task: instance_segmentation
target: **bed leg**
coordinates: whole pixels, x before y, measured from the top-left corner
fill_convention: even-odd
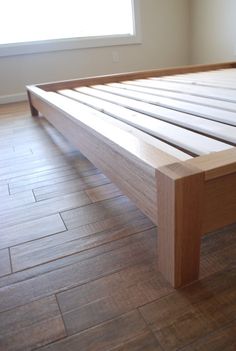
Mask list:
[[[37,109],[33,106],[30,93],[31,92],[27,91],[29,105],[30,107],[31,114],[33,117],[37,117],[39,114]]]
[[[204,174],[195,169],[187,167],[182,164],[173,164],[156,171],[157,187],[157,192],[158,196],[157,203],[158,216],[157,220],[158,226],[158,269],[174,288],[178,288],[194,281],[198,279],[199,275],[200,253],[200,249],[202,230],[203,202],[204,198]]]

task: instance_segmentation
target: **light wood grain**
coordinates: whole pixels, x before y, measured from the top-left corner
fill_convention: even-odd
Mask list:
[[[148,94],[149,96],[153,96],[157,99],[160,97],[162,97],[179,101],[187,102],[192,104],[196,104],[215,108],[226,111],[236,112],[236,108],[235,103],[218,100],[205,97],[202,97],[181,92],[175,92],[159,89],[144,87],[136,85],[128,84],[128,82],[121,83],[114,83],[108,84],[108,86],[130,91],[135,92],[142,94]]]
[[[80,88],[77,90],[88,94],[97,96],[109,101],[109,100],[134,109],[135,110],[142,112],[161,118],[166,116],[165,112],[169,111],[169,116],[174,118],[169,120],[173,122],[180,116],[184,119],[186,113],[189,118],[197,116],[212,120],[230,124],[236,126],[235,113],[226,110],[205,106],[195,103],[186,102],[164,97],[159,97],[145,93],[142,93],[126,89],[122,89],[104,85],[99,85],[92,87],[96,89],[87,88]],[[151,107],[146,103],[157,105],[165,108],[174,110],[171,116],[170,111],[162,108],[155,108]],[[98,94],[98,90],[107,92],[113,95]],[[117,99],[116,95],[128,98],[128,99]],[[195,127],[197,127],[198,121],[197,123],[198,118],[195,123]],[[181,114],[174,111],[185,112]],[[134,103],[131,99],[137,100]],[[140,101],[145,102],[140,105]]]
[[[234,63],[152,71],[93,78],[28,87],[31,105],[46,116],[50,122],[115,183],[154,223],[160,224],[159,247],[159,259],[161,270],[166,277],[174,286],[178,287],[197,279],[199,270],[200,240],[205,231],[212,230],[235,221],[235,192],[231,190],[232,196],[226,196],[230,186],[234,190],[236,165],[234,147],[230,144],[235,144],[235,122],[234,118],[236,97],[234,89],[184,83],[157,79],[166,75],[212,71],[224,81],[229,79],[229,71],[234,75]],[[94,215],[100,217],[100,209],[91,210],[91,214],[82,219],[83,208],[62,213],[63,219],[70,228],[91,222]],[[142,133],[147,132],[159,139],[161,147]],[[162,92],[165,97],[158,103],[155,99]],[[187,152],[192,156],[202,156],[183,160]],[[149,100],[145,101],[145,97],[139,93],[149,94]],[[113,83],[105,88],[96,85]],[[218,215],[215,222],[212,207]],[[170,144],[171,148],[165,147],[163,143]],[[220,204],[210,205],[215,201]],[[172,96],[174,101],[166,98]],[[228,181],[229,186],[223,186]],[[132,126],[125,126],[124,122]],[[173,146],[179,151],[174,151]],[[71,90],[75,88],[80,91]],[[222,207],[220,203],[222,197]]]
[[[185,84],[165,82],[166,81],[159,81],[152,79],[148,79],[150,80],[142,80],[128,81],[129,84],[154,88],[161,89],[169,91],[181,92],[186,93],[190,93],[194,95],[204,97],[216,99],[224,101],[232,102],[236,103],[236,99],[235,92],[230,89],[225,89],[206,87],[197,86]]]
[[[156,76],[157,77],[170,75],[184,73],[198,72],[202,72],[210,70],[217,70],[226,68],[226,69],[235,67],[235,62],[229,62],[225,63],[221,63],[202,65],[198,65],[178,67],[173,67],[169,68],[152,70],[139,72],[134,72],[118,74],[96,77],[91,77],[58,82],[49,83],[36,85],[46,91],[55,91],[61,89],[74,88],[80,86],[85,86],[97,84],[103,84],[120,81],[131,79],[135,79],[152,77]]]
[[[198,155],[230,149],[231,146],[219,141],[211,139],[199,134],[155,118],[149,117],[151,110],[151,115],[159,116],[157,112],[154,113],[155,107],[140,103],[142,107],[138,109],[140,112],[130,111],[128,108],[122,107],[118,103],[122,98],[117,98],[115,95],[115,104],[90,96],[69,90],[59,92],[63,94],[98,110],[104,112],[110,116],[118,119],[130,125],[138,128],[147,133],[163,140],[184,150],[192,153]],[[193,127],[197,123],[191,123],[191,117],[184,120],[181,116],[178,116],[178,112],[172,111],[173,118],[168,117],[169,111],[167,110],[160,115],[160,119],[164,119],[173,121],[177,114],[177,120],[175,124],[187,125],[187,128],[199,129],[207,134],[206,129],[214,134],[214,129],[217,129],[219,135],[221,125],[214,126],[214,122],[208,122],[200,119],[201,125],[198,120],[198,127]],[[235,132],[234,127],[229,127],[230,133],[226,133],[222,139],[231,139],[230,134],[235,142]],[[134,101],[134,107],[137,111],[137,104]],[[104,92],[98,95],[107,96]],[[109,100],[114,100],[113,98],[109,98]],[[133,105],[132,102],[128,104]],[[70,102],[68,99],[68,105]]]
[[[183,165],[178,164],[176,165],[167,166],[156,173],[158,194],[157,202],[158,224],[158,268],[171,283],[176,288],[198,279],[199,272],[200,252],[200,244],[202,232],[203,211],[202,207],[204,192],[204,174],[193,168],[188,168]]]

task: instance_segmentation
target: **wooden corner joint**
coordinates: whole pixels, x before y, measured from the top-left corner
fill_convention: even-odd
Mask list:
[[[184,162],[168,165],[156,171],[157,193],[157,212],[158,234],[158,263],[159,269],[168,281],[176,288],[190,283],[198,279],[199,273],[200,251],[200,245],[202,233],[204,190],[204,172],[194,167],[186,165]]]

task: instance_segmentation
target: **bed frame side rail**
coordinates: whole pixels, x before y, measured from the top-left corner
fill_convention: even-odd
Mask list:
[[[191,65],[179,67],[162,68],[153,70],[130,72],[119,74],[115,74],[93,77],[82,78],[78,79],[61,81],[43,84],[39,84],[36,86],[46,91],[55,91],[65,89],[71,89],[76,88],[82,86],[89,86],[99,84],[105,84],[123,81],[127,80],[144,79],[151,77],[158,77],[174,75],[179,74],[192,73],[223,69],[234,68],[236,67],[236,62],[225,62],[227,63],[222,63],[199,65]]]

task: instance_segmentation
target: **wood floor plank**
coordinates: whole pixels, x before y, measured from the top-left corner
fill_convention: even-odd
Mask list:
[[[47,185],[42,187],[36,188],[33,191],[35,195],[36,200],[39,201],[45,200],[60,196],[64,194],[68,194],[81,191],[84,190],[102,185],[110,183],[110,181],[105,175],[101,174],[94,174],[96,175],[92,175],[85,177],[77,178],[63,182],[58,183],[53,185]]]
[[[12,309],[1,314],[0,325],[0,329],[2,334],[13,334],[17,331],[26,328],[30,327],[32,325],[32,321],[35,323],[39,323],[44,320],[48,320],[55,317],[60,315],[60,313],[55,296],[50,296],[40,300]]]
[[[146,331],[142,333],[133,339],[129,340],[130,341],[125,342],[118,346],[111,349],[113,350],[110,351],[164,351],[158,343],[156,339],[151,332]]]
[[[223,351],[221,350],[228,351],[234,351],[236,348],[236,337],[235,339],[236,331],[236,321],[232,321],[234,322],[230,323],[225,327],[215,331],[215,332],[208,335],[206,337],[199,340],[182,349],[182,351]]]
[[[212,233],[204,237],[204,240],[202,240],[201,251],[200,273],[200,277],[203,278],[211,275],[216,272],[230,268],[228,269],[235,267],[236,247],[235,241],[236,235],[236,229],[235,225],[231,225],[223,230]]]
[[[0,250],[0,277],[11,273],[11,264],[10,260],[9,251],[8,249],[4,249]]]
[[[218,272],[228,268],[235,267],[236,244],[230,244],[232,245],[227,248],[221,249],[215,251],[215,252],[207,254],[208,255],[203,256],[201,263],[200,270],[200,274],[201,278],[207,277],[210,276],[216,272]]]
[[[121,217],[95,223],[91,225],[84,226],[55,235],[19,245],[15,246],[10,249],[13,271],[14,272],[41,264],[90,249],[97,246],[120,239],[133,234],[147,230],[154,227],[153,223],[144,216],[141,216],[140,213],[131,212],[129,215],[125,214]]]
[[[122,195],[121,191],[112,183],[108,184],[86,190],[85,191],[88,196],[93,203],[105,200],[114,198]]]
[[[136,285],[140,282],[150,281],[154,278],[155,266],[154,262],[147,262],[145,261],[121,270],[106,276],[76,287],[71,288],[57,294],[57,297],[62,313],[68,312],[89,304],[100,299],[114,295],[118,292]],[[165,288],[167,285],[165,281]]]
[[[26,190],[28,191],[24,191],[18,194],[3,196],[0,195],[0,211],[3,211],[15,208],[29,204],[31,204],[35,202],[35,199],[32,190]]]
[[[5,185],[0,185],[0,196],[5,196],[9,195],[8,185],[7,184]]]
[[[4,287],[30,279],[61,268],[76,264],[79,265],[83,261],[103,254],[107,252],[111,252],[114,250],[120,249],[124,244],[124,240],[116,240],[116,241],[105,244],[71,255],[60,258],[37,266],[13,273],[10,275],[0,278],[0,287]],[[120,217],[124,217],[124,214],[119,216],[115,216],[104,221],[103,224],[108,225],[108,229],[113,226],[113,222],[120,221]],[[65,236],[58,239],[59,244],[64,242],[71,241],[69,236],[66,241]],[[96,222],[90,225],[97,227],[99,233],[101,230],[101,223]],[[151,261],[153,260],[153,249],[151,247],[148,260]],[[128,220],[130,214],[126,213],[125,216]],[[49,242],[49,249],[51,245],[55,243]],[[136,215],[138,211],[135,211]],[[63,233],[66,235],[67,232]]]
[[[132,311],[118,318],[113,320],[97,326],[88,330],[68,338],[62,341],[48,346],[39,350],[44,351],[63,351],[68,350],[73,351],[77,351],[79,346],[80,351],[110,351],[117,345],[122,344],[146,331],[147,333],[147,327],[143,320],[137,311]]]
[[[36,163],[30,162],[26,164],[19,166],[8,166],[2,167],[0,176],[0,180],[6,180],[10,178],[16,177],[29,174],[41,172],[54,169],[65,166],[68,166],[68,162],[69,161],[65,160],[64,161],[52,162],[38,162]],[[33,173],[32,171],[33,168]]]
[[[33,171],[32,170],[33,168],[36,173],[37,169],[39,171],[43,169],[50,169],[68,165],[69,163],[69,159],[67,159],[62,155],[58,155],[60,156],[56,156],[48,157],[43,159],[39,157],[31,156],[29,156],[26,160],[26,157],[23,157],[21,161],[20,158],[18,161],[13,164],[11,160],[2,162],[1,163],[0,180],[3,180],[11,178],[16,174],[17,175],[26,174]]]
[[[56,233],[63,232],[67,229],[66,228],[59,214],[55,214],[50,216],[49,216],[19,224],[17,225],[2,229],[0,229],[0,249],[16,245],[30,241],[48,236]]]
[[[0,323],[1,336],[0,337],[0,344],[1,350],[14,351],[27,351],[47,344],[62,338],[66,336],[66,334],[63,322],[55,297],[52,296],[17,308],[3,313],[1,314]]]
[[[79,192],[61,196],[32,204],[25,205],[24,208],[19,208],[11,210],[6,210],[1,212],[0,217],[2,228],[18,224],[32,220],[37,219],[57,213],[61,211],[65,211],[85,205],[91,203],[91,202],[87,195],[83,192]]]
[[[87,224],[96,222],[100,220],[119,215],[126,212],[126,211],[135,210],[136,206],[129,201],[125,196],[122,196],[117,198],[101,201],[103,202],[96,203],[69,211],[62,212],[62,217],[68,229],[72,229]]]
[[[35,174],[31,174],[23,176],[13,178],[8,180],[11,195],[13,194],[31,189],[35,189],[40,187],[54,185],[62,182],[67,181],[100,173],[89,161],[81,161],[77,170],[74,165],[63,167],[57,168],[50,171],[43,171]]]
[[[133,236],[120,240],[118,247],[114,250],[103,253],[103,254],[80,261],[79,265],[75,263],[47,273],[4,287],[0,289],[0,311],[4,311],[30,302],[41,298],[87,282],[120,270],[126,267],[136,264],[145,260],[152,260],[155,254],[154,245],[156,237],[156,233],[154,229],[146,232],[137,234]]]
[[[63,318],[69,335],[76,333],[95,326],[106,321],[117,317],[129,311],[158,299],[166,295],[172,291],[172,288],[164,282],[163,278],[153,269],[152,273],[150,278],[140,275],[140,280],[135,284],[130,282],[130,286],[126,287],[123,281],[120,286],[116,283],[116,290],[109,294],[105,293],[105,296],[95,298],[91,300],[88,299],[87,303],[82,304],[78,303],[70,310],[63,313]],[[92,285],[96,290],[96,282]],[[78,301],[80,301],[80,295],[78,295]],[[108,289],[112,289],[108,285]],[[66,293],[65,292],[64,298],[65,300]],[[60,304],[60,297],[59,302]]]
[[[152,303],[140,308],[142,314],[162,346],[167,351],[176,350],[187,345],[204,336],[217,330],[222,323],[228,323],[235,319],[236,307],[236,274],[235,270],[221,272],[210,278],[191,285],[168,296],[163,298],[159,301]]]
[[[26,150],[24,149],[22,150],[18,150],[17,152],[13,150],[10,153],[9,151],[7,152],[2,151],[2,153],[0,155],[0,161],[3,162],[5,160],[11,160],[12,162],[16,161],[16,163],[18,159],[22,159],[22,157],[25,157],[29,155],[31,156],[32,155],[32,151],[30,149]]]

